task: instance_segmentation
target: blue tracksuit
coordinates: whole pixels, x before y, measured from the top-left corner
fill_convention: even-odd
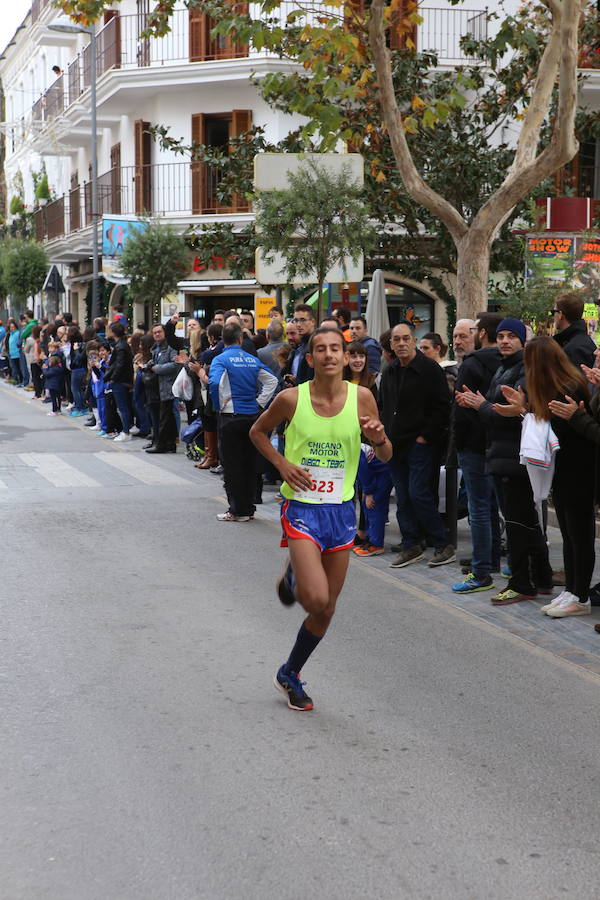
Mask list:
[[[392,487],[392,480],[388,464],[379,460],[370,445],[361,444],[358,473],[358,480],[363,496],[362,502],[365,518],[367,539],[369,544],[379,547],[384,547],[385,525],[387,520],[389,508],[389,499]],[[372,495],[375,501],[374,509],[367,508],[364,495]]]
[[[249,354],[237,344],[226,348],[212,361],[209,372],[209,390],[214,409],[222,413],[242,415],[256,415],[265,407],[272,398],[278,386],[278,380],[257,357]]]

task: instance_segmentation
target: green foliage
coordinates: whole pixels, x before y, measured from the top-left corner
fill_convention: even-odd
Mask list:
[[[43,173],[37,183],[35,189],[35,196],[36,200],[51,200],[51,193],[49,187],[47,174]]]
[[[236,232],[232,223],[216,223],[209,225],[203,225],[199,228],[192,226],[184,234],[184,239],[187,245],[197,257],[201,266],[205,269],[212,269],[220,267],[227,268],[232,279],[245,279],[249,273],[254,272],[255,262],[255,252],[258,242],[252,225],[247,225]]]
[[[24,303],[29,297],[33,298],[42,288],[48,271],[48,259],[45,251],[41,245],[33,241],[12,240],[6,246],[2,255],[2,279],[7,293],[19,304]]]
[[[338,174],[332,174],[312,159],[306,159],[297,172],[288,174],[289,189],[259,193],[257,202],[256,233],[266,261],[272,261],[274,251],[284,253],[286,261],[284,272],[290,282],[299,279],[310,279],[317,272],[319,289],[319,309],[321,308],[322,290],[327,271],[335,265],[343,265],[345,257],[350,257],[355,264],[364,250],[375,243],[375,231],[370,221],[369,211],[364,200],[362,188],[351,180],[350,166],[346,164]]]
[[[25,212],[25,208],[24,203],[21,197],[17,195],[13,195],[10,201],[9,210],[10,215],[14,217],[21,215]]]
[[[189,269],[189,252],[181,235],[172,226],[165,226],[156,221],[151,221],[141,227],[127,239],[120,261],[120,271],[130,279],[129,291],[132,301],[152,304],[152,309],[167,294],[175,290],[178,282],[183,278]]]

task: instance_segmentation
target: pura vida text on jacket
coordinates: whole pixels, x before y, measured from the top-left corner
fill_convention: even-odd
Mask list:
[[[239,344],[228,346],[212,362],[209,373],[209,391],[214,408],[225,414],[255,415],[265,408],[273,396],[278,386],[278,379],[254,356],[244,351]]]
[[[398,359],[389,364],[382,373],[379,391],[379,401],[382,422],[396,454],[406,453],[417,437],[423,437],[428,443],[440,444],[447,438],[451,407],[451,396],[443,369],[433,360],[429,359],[417,348],[414,358],[406,365],[402,365]]]

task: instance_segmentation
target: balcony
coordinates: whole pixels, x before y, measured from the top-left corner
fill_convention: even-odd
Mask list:
[[[462,62],[471,59],[465,53],[461,46],[461,40],[469,36],[477,40],[486,40],[488,35],[487,10],[470,10],[439,8],[425,8],[418,11],[423,20],[422,24],[418,27],[416,44],[419,52],[435,52],[440,60],[449,60]]]
[[[167,163],[154,165],[113,168],[98,177],[98,216],[122,215],[133,217],[144,215],[158,215],[168,218],[184,218],[198,215],[242,213],[249,211],[249,205],[243,198],[233,197],[231,205],[225,206],[217,199],[217,188],[223,176],[219,170],[210,169],[201,163]],[[34,227],[37,240],[51,240],[75,232],[92,224],[92,198],[91,181],[75,186],[64,196],[35,211],[34,216]]]

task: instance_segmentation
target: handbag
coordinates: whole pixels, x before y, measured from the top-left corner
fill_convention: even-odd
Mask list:
[[[172,385],[172,392],[173,396],[182,400],[189,401],[192,399],[193,393],[193,383],[184,366],[182,368]]]

